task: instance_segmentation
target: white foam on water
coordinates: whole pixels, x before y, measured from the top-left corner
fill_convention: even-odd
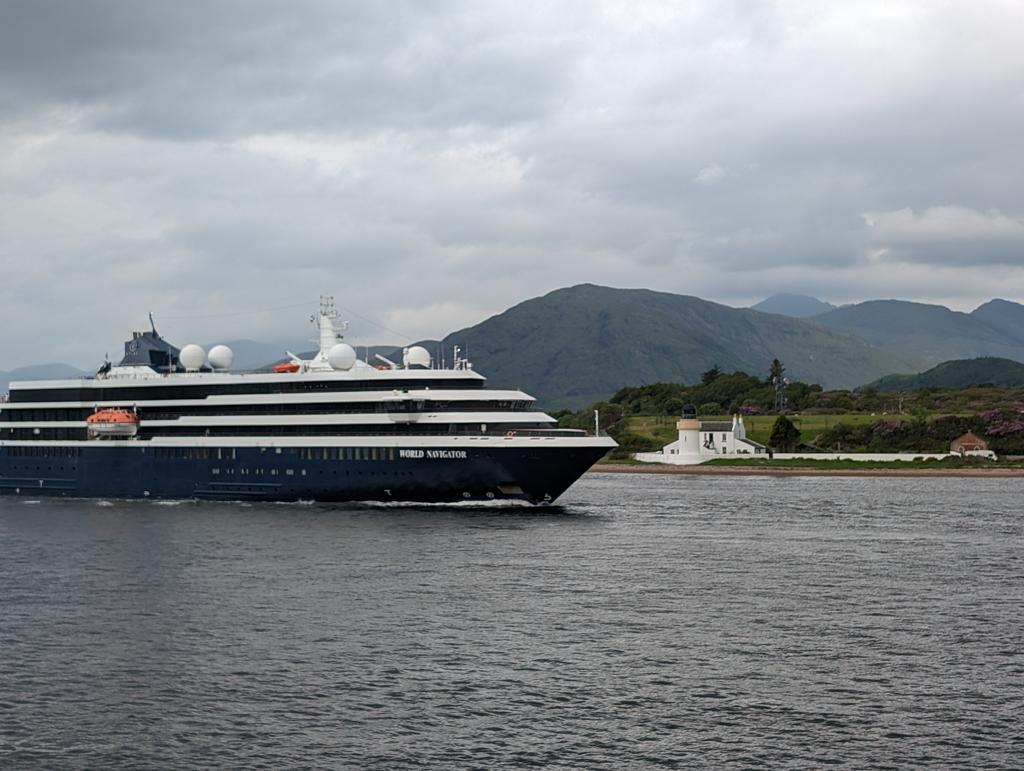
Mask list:
[[[532,509],[540,507],[528,501],[517,499],[503,499],[503,500],[436,502],[395,501],[357,501],[347,502],[355,505],[379,508],[446,508],[486,509],[490,510],[510,508],[521,508]]]

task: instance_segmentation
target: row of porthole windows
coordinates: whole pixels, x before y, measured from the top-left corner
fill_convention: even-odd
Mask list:
[[[259,468],[252,469],[245,467],[237,469],[229,467],[224,469],[223,473],[226,475],[233,475],[237,473],[243,476],[251,475],[262,476],[268,474],[271,476],[277,476],[281,473],[281,469],[273,468],[269,469]],[[284,475],[291,476],[295,475],[295,469],[289,468],[284,470]],[[219,475],[222,473],[220,467],[214,467],[210,473],[214,475]],[[306,469],[299,469],[300,476],[305,476],[307,473]]]
[[[58,471],[62,472],[66,470],[71,471],[76,471],[75,467],[65,468],[65,466],[44,466],[24,464],[24,465],[13,464],[8,467],[8,471],[43,471],[52,473]]]
[[[395,448],[387,447],[337,447],[331,448],[322,447],[318,448],[260,448],[260,453],[286,454],[308,460],[341,461],[393,461],[396,457]],[[221,460],[237,460],[237,448],[206,448],[196,447],[162,448],[150,448],[153,457],[157,459],[191,459],[204,460],[214,458]],[[0,454],[6,453],[10,457],[59,458],[66,457],[79,457],[80,448],[50,447],[12,447],[0,449]]]
[[[376,461],[383,460],[394,461],[396,456],[395,448],[375,447],[349,447],[335,448],[321,447],[317,448],[260,448],[260,454],[291,455],[307,460],[342,461]],[[156,448],[152,450],[154,457],[160,459],[207,459],[211,458],[237,460],[237,448],[201,448],[183,447],[181,448]]]
[[[360,461],[395,460],[395,448],[376,447],[364,448],[357,447],[325,448],[303,448],[298,451],[301,458],[308,460],[334,460],[343,461],[347,460]]]
[[[412,472],[404,471],[369,471],[365,472],[361,471],[354,472],[344,471],[345,476],[355,475],[360,476],[366,475],[371,476],[412,476]],[[268,475],[273,476],[280,476],[282,470],[274,468],[268,469],[257,468],[253,469],[241,468],[237,470],[239,476],[253,475],[258,476]],[[222,475],[229,476],[236,475],[236,469],[232,468],[223,468],[216,467],[210,470],[212,475]],[[283,475],[293,477],[296,473],[296,469],[283,469]],[[298,475],[307,476],[307,469],[298,469]],[[339,476],[342,472],[336,469],[330,472],[333,476]],[[323,476],[326,472],[319,470],[318,475]]]
[[[73,447],[5,447],[0,449],[0,456],[5,454],[9,457],[36,457],[49,458],[78,457],[79,453],[79,448]]]

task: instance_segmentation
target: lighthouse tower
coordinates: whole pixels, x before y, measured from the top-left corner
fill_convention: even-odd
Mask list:
[[[680,456],[674,462],[682,464],[694,464],[702,462],[700,446],[700,422],[697,418],[696,409],[688,405],[683,411],[682,416],[677,422],[678,440],[675,446],[675,455]]]

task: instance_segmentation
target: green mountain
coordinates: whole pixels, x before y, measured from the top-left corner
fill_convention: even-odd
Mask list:
[[[923,359],[926,364],[936,364],[950,360],[987,356],[1024,360],[1024,338],[1011,336],[981,316],[953,311],[945,307],[897,300],[875,300],[838,308],[814,317],[813,320],[831,328],[848,332],[878,345],[909,352]]]
[[[888,350],[814,322],[734,308],[696,298],[640,289],[615,289],[586,284],[563,289],[526,301],[481,323],[449,335],[441,342],[445,351],[458,344],[493,387],[520,387],[535,396],[546,408],[579,407],[607,397],[623,386],[662,382],[695,382],[716,363],[726,372],[737,370],[766,376],[774,356],[784,362],[789,377],[833,387],[851,387],[864,381],[866,375],[919,369],[922,362],[916,357]]]
[[[836,306],[813,297],[805,295],[788,293],[778,293],[750,307],[754,310],[766,313],[778,314],[798,318],[807,318],[821,314],[836,308]]]
[[[963,388],[975,385],[988,384],[1002,388],[1013,388],[1024,387],[1024,363],[996,357],[983,357],[981,358],[947,361],[926,371],[913,375],[888,375],[863,387],[886,391],[911,390],[923,388]]]

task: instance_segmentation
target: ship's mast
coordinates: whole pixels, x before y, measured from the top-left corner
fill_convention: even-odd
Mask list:
[[[341,332],[347,329],[348,322],[336,322],[338,313],[334,306],[334,297],[330,295],[321,295],[319,314],[310,317],[311,322],[319,327],[319,357],[326,359],[327,355],[331,348],[339,342],[343,336]]]

